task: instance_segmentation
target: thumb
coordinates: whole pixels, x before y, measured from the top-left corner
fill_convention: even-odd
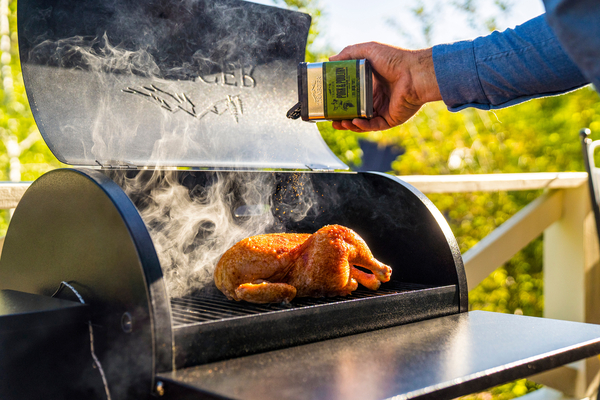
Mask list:
[[[373,43],[362,43],[345,47],[339,54],[330,57],[329,60],[332,61],[359,59],[369,58],[371,54],[373,47]]]

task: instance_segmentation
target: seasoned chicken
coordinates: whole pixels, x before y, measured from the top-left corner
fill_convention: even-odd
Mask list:
[[[358,283],[372,290],[378,289],[381,283],[389,281],[392,269],[374,258],[366,244],[354,231],[339,225],[330,225],[322,228],[313,234],[268,234],[249,237],[239,242],[225,252],[217,264],[214,274],[215,284],[229,299],[257,303],[288,302],[297,296],[302,297],[345,296],[357,289]],[[372,274],[357,269],[354,265],[360,266],[370,270]]]

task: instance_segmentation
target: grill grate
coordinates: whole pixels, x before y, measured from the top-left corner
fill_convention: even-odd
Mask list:
[[[199,295],[171,299],[171,310],[174,327],[191,324],[235,318],[277,311],[308,307],[366,298],[393,295],[404,292],[427,289],[433,286],[396,282],[390,282],[376,291],[360,288],[355,291],[350,295],[345,297],[340,296],[316,298],[301,298],[295,299],[289,304],[255,304],[244,302],[237,302],[229,300],[215,288]]]

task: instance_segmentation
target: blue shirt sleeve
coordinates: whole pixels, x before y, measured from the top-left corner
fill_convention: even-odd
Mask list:
[[[596,0],[544,0],[546,11],[546,20],[569,56],[573,59],[587,79],[593,83],[597,90],[600,88],[600,2]]]
[[[442,97],[450,111],[457,111],[467,107],[473,107],[486,110],[507,107],[534,98],[558,94],[581,87],[589,82],[563,49],[557,38],[547,24],[543,14],[513,29],[508,29],[503,32],[494,32],[487,36],[470,41],[463,41],[433,47],[433,58],[436,76]]]

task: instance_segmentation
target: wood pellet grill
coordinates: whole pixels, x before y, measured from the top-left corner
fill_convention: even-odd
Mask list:
[[[424,195],[395,177],[378,173],[333,172],[347,169],[325,145],[314,125],[285,119],[285,111],[296,102],[296,65],[302,61],[310,22],[308,15],[241,1],[106,1],[20,0],[18,7],[20,56],[27,93],[38,126],[49,147],[62,162],[89,167],[53,170],[32,183],[13,215],[0,261],[0,398],[163,398],[316,399],[450,398],[523,377],[600,353],[600,326],[485,312],[467,312],[467,286],[460,250],[444,218]],[[392,280],[374,292],[361,288],[348,297],[294,299],[291,304],[260,305],[229,301],[211,283],[178,296],[170,294],[153,235],[162,228],[142,219],[155,189],[177,184],[192,201],[204,202],[221,183],[229,220],[238,225],[270,217],[262,232],[313,232],[330,223],[351,227],[365,239],[377,259],[393,267]],[[196,245],[206,244],[215,225],[197,226]],[[254,197],[239,189],[260,182]]]

